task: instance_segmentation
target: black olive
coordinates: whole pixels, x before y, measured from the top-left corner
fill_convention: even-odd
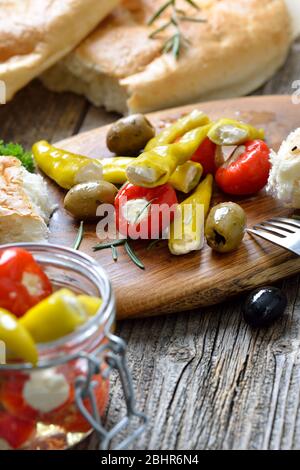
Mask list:
[[[254,290],[247,298],[244,306],[243,313],[246,323],[255,328],[268,326],[270,325],[283,315],[287,305],[287,299],[285,294],[279,289],[275,287],[267,287]]]

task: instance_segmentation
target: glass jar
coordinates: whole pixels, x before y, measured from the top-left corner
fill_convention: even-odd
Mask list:
[[[97,314],[75,332],[52,343],[39,345],[39,362],[36,368],[28,364],[16,364],[0,365],[0,448],[29,449],[65,449],[80,443],[93,429],[100,435],[100,449],[108,449],[113,439],[126,428],[130,429],[131,420],[140,420],[137,428],[129,433],[115,448],[120,449],[124,448],[143,431],[147,420],[143,414],[136,411],[134,395],[131,378],[126,364],[125,353],[126,345],[122,340],[113,334],[115,319],[115,299],[110,282],[104,270],[91,258],[77,251],[54,245],[24,244],[5,245],[0,248],[20,247],[29,251],[43,268],[52,282],[54,289],[67,288],[78,294],[83,294],[102,298],[102,304]],[[110,430],[106,430],[101,422],[109,401],[109,376],[112,369],[117,369],[121,379],[126,403],[127,415]]]

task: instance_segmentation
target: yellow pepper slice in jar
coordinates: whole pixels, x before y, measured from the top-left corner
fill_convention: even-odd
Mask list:
[[[236,120],[230,119],[220,119],[212,126],[208,133],[209,139],[216,144],[221,146],[240,145],[246,142],[246,141],[258,139],[264,140],[265,136],[265,133],[263,129],[258,129],[252,126]]]
[[[149,151],[156,147],[169,144],[174,142],[178,137],[180,137],[193,129],[206,125],[210,123],[210,119],[202,111],[194,110],[192,112],[185,116],[179,119],[174,123],[168,127],[167,127],[160,133],[148,142],[145,148],[145,151]]]
[[[102,304],[102,299],[97,297],[93,297],[85,295],[79,295],[77,298],[80,303],[85,310],[85,311],[88,316],[92,316],[96,315],[100,308]]]
[[[175,255],[182,255],[187,254],[193,251],[197,251],[202,249],[204,242],[204,227],[205,219],[208,213],[209,208],[212,195],[213,183],[213,179],[212,175],[207,175],[207,177],[199,184],[194,193],[182,202],[178,207],[178,211],[170,228],[170,237],[168,245],[171,253]]]
[[[38,361],[38,351],[33,339],[30,334],[22,324],[17,319],[17,318],[5,309],[0,309],[0,340],[4,342],[6,348],[7,354],[12,356],[17,359],[21,359],[34,365],[36,365]]]
[[[84,307],[75,294],[71,291],[67,289],[61,289],[50,296],[29,310],[19,321],[22,326],[27,329],[37,343],[45,343],[54,341],[71,333],[87,321],[87,313]]]
[[[70,189],[77,184],[102,180],[103,172],[101,161],[79,155],[63,150],[54,147],[45,141],[41,141],[34,144],[32,150],[35,161],[39,168],[50,178],[55,181],[58,185],[64,189]]]

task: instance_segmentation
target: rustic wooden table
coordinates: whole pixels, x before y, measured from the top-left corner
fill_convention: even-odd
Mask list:
[[[133,375],[139,408],[151,418],[146,432],[135,443],[131,448],[142,449],[300,449],[300,301],[299,276],[279,284],[288,296],[288,306],[284,319],[271,329],[254,332],[247,327],[241,317],[242,297],[212,308],[165,317],[121,322],[118,326],[118,333],[128,342],[128,362]],[[111,122],[116,116],[93,107],[80,97],[69,94],[57,95],[46,91],[39,82],[35,82],[17,95],[12,103],[0,108],[0,138],[6,140],[18,141],[28,147],[36,140],[44,138],[54,142],[83,131]],[[292,81],[300,79],[300,41],[294,45],[285,67],[256,94],[292,94]],[[122,411],[122,395],[118,381],[113,378],[111,407],[109,411],[110,421],[114,422]],[[84,444],[82,448],[95,448],[97,439],[93,438]]]

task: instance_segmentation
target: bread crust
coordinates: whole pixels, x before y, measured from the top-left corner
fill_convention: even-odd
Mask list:
[[[290,17],[284,0],[198,0],[201,10],[197,16],[205,19],[207,23],[182,23],[183,32],[191,44],[185,49],[177,62],[171,54],[161,55],[161,46],[166,37],[155,40],[149,38],[149,28],[146,24],[151,14],[162,4],[161,0],[123,0],[122,5],[100,25],[98,29],[90,36],[60,64],[59,68],[54,69],[42,79],[50,88],[61,91],[67,88],[83,94],[97,104],[103,104],[116,111],[145,112],[209,98],[222,98],[246,94],[263,84],[284,63],[292,38]],[[68,73],[68,84],[64,87],[63,76]],[[114,94],[109,104],[105,102],[109,93]],[[195,11],[188,9],[186,14],[195,16]]]
[[[6,83],[7,100],[11,99],[15,93],[33,79],[58,61],[67,54],[86,37],[107,14],[118,4],[120,0],[21,0],[0,0],[0,79]]]
[[[0,156],[0,220],[4,217],[13,215],[17,215],[23,217],[30,217],[37,220],[42,220],[40,216],[34,212],[33,206],[23,186],[22,177],[22,166],[19,160],[13,157]]]
[[[50,202],[45,213],[41,210],[43,214],[44,218],[37,212],[39,210],[26,189],[24,180],[26,171],[19,160],[13,157],[0,156],[0,244],[30,241],[44,241],[48,235],[48,230],[47,226],[48,218],[53,209]]]

